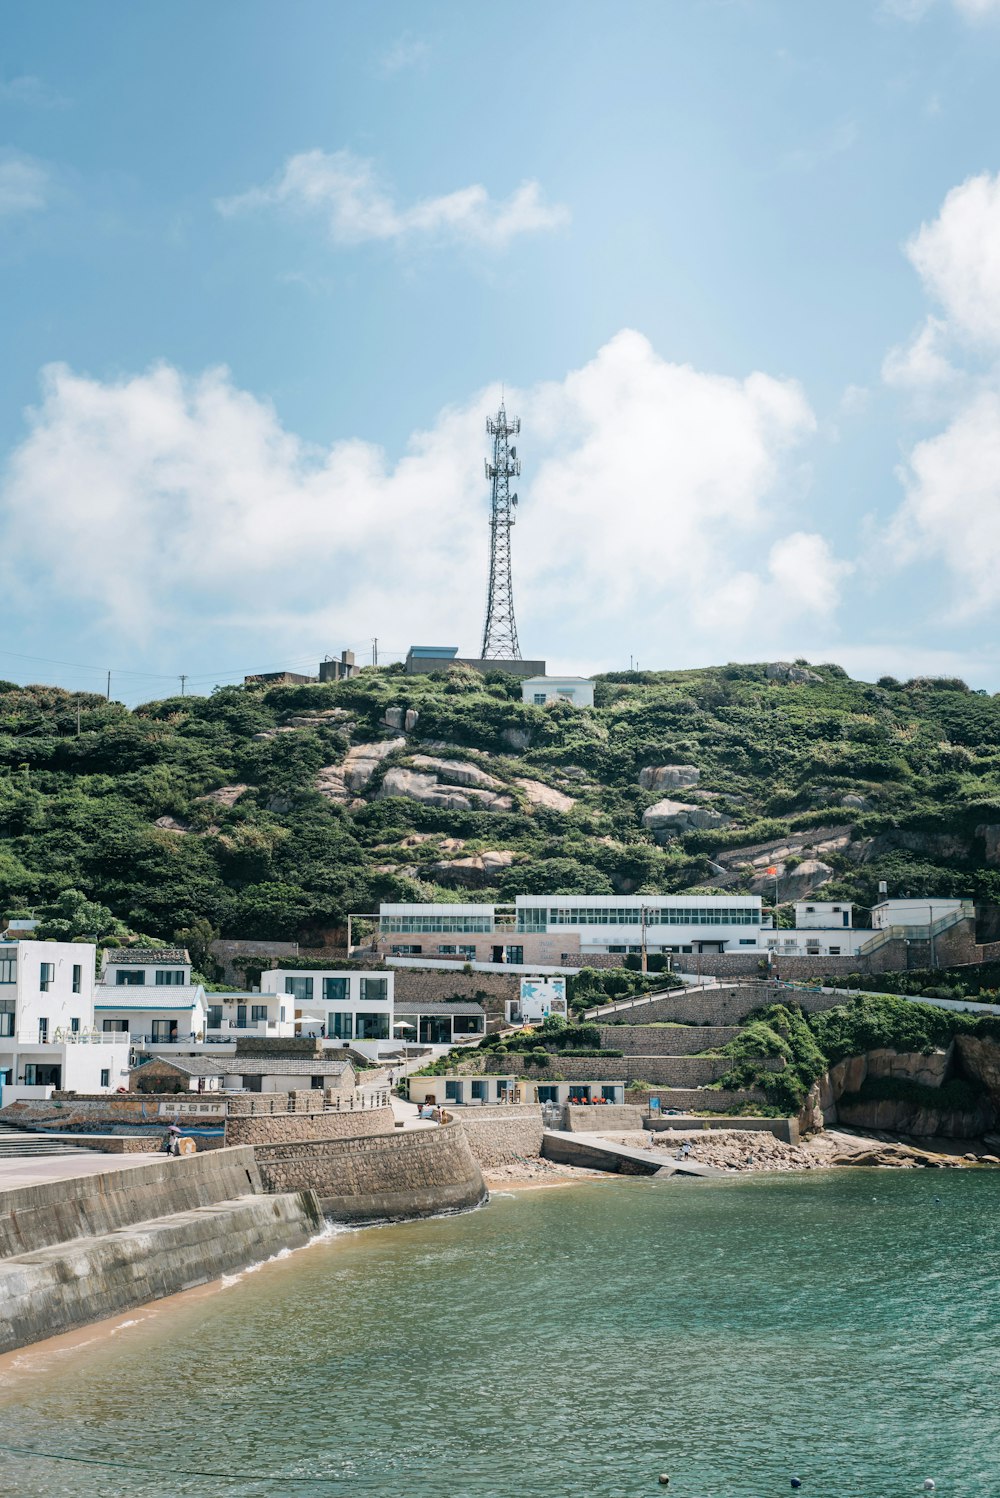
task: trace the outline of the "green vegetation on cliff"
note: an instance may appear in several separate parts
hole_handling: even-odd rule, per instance
[[[172,698],[130,711],[99,697],[0,683],[0,909],[38,912],[84,935],[103,923],[111,936],[122,926],[168,937],[201,921],[230,937],[295,938],[337,929],[349,911],[372,911],[380,900],[510,899],[518,892],[636,892],[765,888],[756,845],[834,828],[818,855],[830,871],[822,893],[872,905],[883,877],[893,893],[964,895],[1000,902],[1000,701],[950,681],[858,683],[834,666],[818,666],[798,682],[754,664],[691,671],[618,673],[599,678],[593,710],[524,705],[515,679],[456,668],[437,677],[407,677],[400,667],[366,670],[349,682],[270,689],[225,687],[209,697]],[[411,763],[420,754],[491,777],[493,792],[462,805],[380,793],[389,774],[433,785],[435,772]],[[347,751],[393,737],[401,741],[363,783],[335,784]],[[675,835],[643,829],[642,813],[665,794],[705,813]],[[665,792],[640,788],[640,770],[665,764],[697,767],[698,785]],[[78,891],[101,912],[59,913],[66,891]],[[385,721],[419,715],[405,739]]]

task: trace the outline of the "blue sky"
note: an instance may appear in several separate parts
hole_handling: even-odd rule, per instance
[[[659,0],[655,3],[508,5],[502,13],[461,4],[190,3],[8,3],[0,65],[0,545],[5,611],[0,676],[95,687],[111,665],[114,692],[130,702],[170,692],[183,671],[198,689],[287,662],[301,668],[346,646],[391,655],[422,641],[478,648],[488,563],[484,417],[503,383],[524,424],[514,586],[523,651],[563,670],[680,666],[780,656],[839,661],[861,676],[949,673],[1000,691],[1000,89],[1000,0]]]

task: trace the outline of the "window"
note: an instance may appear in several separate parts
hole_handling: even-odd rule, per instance
[[[72,967],[72,992],[78,995],[81,991],[82,977],[82,965],[75,963]]]
[[[453,1019],[453,1026],[455,1035],[466,1035],[482,1033],[483,1021],[479,1016],[468,1015],[464,1016],[455,1015]]]
[[[70,1021],[70,1034],[80,1034],[80,1019],[77,1017],[72,1017]]]
[[[488,1083],[484,1080],[473,1080],[471,1083],[471,1094],[473,1101],[485,1101],[487,1096],[487,1091]]]
[[[541,706],[545,705],[546,701],[546,694],[543,692],[533,694],[533,704]]]
[[[283,1024],[286,1020],[286,1006],[282,1005],[279,1010],[279,1021]]]
[[[831,945],[829,948],[829,955],[841,955],[841,949],[839,946],[835,946]]]
[[[0,960],[0,984],[15,984],[17,975],[17,967],[16,958],[4,958]]]
[[[49,1025],[48,1018],[43,1017],[38,1020],[38,1044],[44,1044],[48,1042],[48,1031]]]
[[[612,1103],[615,1101],[617,1089],[614,1085],[602,1085],[602,1096],[607,1102]]]
[[[323,977],[322,995],[324,1000],[335,1002],[349,1002],[349,979],[345,977]]]
[[[452,1040],[452,1023],[451,1016],[429,1016],[425,1014],[419,1017],[419,1040],[421,1044],[442,1045],[449,1045]]]
[[[554,1085],[545,1084],[547,1085],[539,1085],[537,1089],[537,1097],[539,1103],[558,1103],[558,1087]]]
[[[54,980],[55,974],[55,968],[53,963],[44,962],[40,964],[40,981],[39,986],[41,992],[48,992],[51,984]]]
[[[357,1013],[356,1040],[373,1040],[389,1038],[389,1016],[382,1012]]]
[[[311,1076],[311,1089],[321,1091],[324,1089],[325,1081],[324,1076]]]
[[[401,915],[383,916],[380,920],[380,929],[383,934],[445,934],[449,933],[470,934],[490,934],[494,927],[493,907],[483,907],[484,914],[475,916],[465,915]]]
[[[285,976],[285,993],[292,996],[298,1001],[311,1001],[313,997],[313,977],[297,977]]]
[[[109,1019],[105,1018],[102,1027],[104,1033],[121,1033],[128,1034],[128,1021],[125,1019]]]
[[[155,972],[155,986],[184,986],[185,970],[181,968],[172,969],[164,968],[158,968]]]
[[[255,1023],[263,1021],[266,1022],[268,1018],[268,1010],[266,1004],[251,1004],[251,1022]]]
[[[117,986],[145,986],[145,969],[126,969],[117,971],[115,980]]]
[[[237,1005],[237,1013],[236,1020],[237,1028],[245,1028],[247,1024],[247,1005],[243,1003]]]
[[[327,1037],[342,1040],[351,1040],[353,1036],[353,1015],[349,1012],[329,1012],[327,1018]]]
[[[422,946],[418,944],[404,944],[400,945],[393,945],[391,949],[392,955],[401,956],[414,956],[421,955],[422,951]]]
[[[208,1006],[207,1013],[207,1027],[210,1029],[220,1029],[222,1025],[223,1010],[221,1005],[214,1004]]]
[[[26,1063],[24,1071],[24,1082],[26,1086],[50,1086],[56,1088],[61,1087],[61,1065]]]
[[[102,1068],[100,1074],[100,1087],[110,1087],[110,1068]]]
[[[512,945],[506,947],[505,956],[505,962],[512,964],[523,964],[523,946],[519,945]]]
[[[169,1019],[154,1019],[152,1023],[152,1037],[154,1042],[168,1043],[177,1039],[177,1021]]]
[[[388,979],[384,977],[374,978],[364,976],[361,980],[361,1000],[367,1002],[385,1002],[388,998]]]
[[[455,1103],[461,1103],[462,1099],[462,1083],[457,1080],[446,1080],[445,1085],[445,1100]]]
[[[0,1000],[0,1038],[6,1038],[13,1037],[15,1030],[15,1003],[11,1000]]]

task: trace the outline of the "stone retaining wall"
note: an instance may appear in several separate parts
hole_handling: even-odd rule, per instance
[[[592,1132],[603,1134],[642,1130],[644,1126],[642,1111],[637,1105],[567,1105],[564,1110],[563,1128],[571,1132]]]
[[[275,1193],[314,1190],[326,1215],[341,1222],[399,1220],[476,1207],[486,1196],[486,1186],[462,1123],[453,1122],[434,1129],[398,1131],[388,1135],[256,1146],[258,1168],[266,1189]]]
[[[621,1049],[628,1055],[693,1056],[710,1049],[719,1049],[742,1033],[740,1026],[704,1026],[679,1024],[659,1026],[635,1024],[601,1025],[601,1047],[611,1049]]]
[[[523,1105],[513,1110],[509,1107],[501,1109],[464,1110],[457,1115],[466,1133],[473,1156],[484,1171],[518,1164],[527,1159],[537,1159],[541,1153],[543,1126],[541,1108],[535,1105]]]
[[[227,1121],[225,1136],[227,1145],[252,1145],[317,1140],[368,1137],[393,1132],[394,1116],[391,1106],[361,1112],[342,1112],[330,1111],[259,1114],[231,1118]]]
[[[625,1102],[648,1108],[649,1098],[659,1098],[661,1108],[675,1111],[712,1112],[724,1113],[745,1104],[754,1103],[761,1104],[765,1102],[764,1094],[756,1089],[747,1090],[659,1088],[646,1090],[626,1091]]]
[[[455,971],[394,968],[395,978],[395,1005],[397,1012],[409,1003],[424,1003],[444,1000],[457,996],[463,999],[481,1003],[489,1016],[503,1017],[505,1001],[520,999],[520,973],[507,974],[475,972],[469,976],[465,974],[457,963]]]
[[[777,984],[749,981],[736,985],[690,991],[676,990],[650,1001],[637,1010],[627,1012],[630,1023],[638,1026],[653,1020],[707,1027],[735,1027],[756,1009],[776,1003],[799,1007],[808,1012],[817,1012],[848,1002],[844,992],[826,993],[819,990],[785,988]]]
[[[487,1059],[486,1070],[488,1075],[522,1075],[544,1083],[550,1080],[648,1082],[670,1087],[701,1087],[718,1080],[733,1066],[727,1057],[651,1055],[614,1057],[574,1057],[569,1051],[553,1055],[548,1066],[524,1065],[524,1059],[513,1053]]]

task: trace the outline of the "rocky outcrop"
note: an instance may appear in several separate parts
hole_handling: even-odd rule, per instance
[[[987,863],[994,866],[1000,865],[1000,824],[978,824],[975,830],[975,835],[983,839],[984,847],[983,856]]]
[[[526,751],[531,745],[531,735],[529,730],[525,729],[505,728],[500,732],[500,739],[506,746],[516,751]]]
[[[930,1087],[940,1087],[948,1078],[953,1058],[953,1046],[945,1050],[937,1049],[930,1052],[900,1052],[890,1049],[875,1049],[862,1055],[845,1059],[830,1068],[829,1081],[832,1096],[835,1103],[844,1093],[857,1093],[868,1078],[906,1080]]]
[[[393,706],[386,709],[383,715],[382,721],[385,726],[408,733],[415,729],[419,720],[419,711],[415,709],[405,709],[399,706]]]
[[[410,762],[419,771],[428,771],[448,784],[497,791],[503,790],[503,782],[474,765],[463,761],[446,760],[420,754],[413,756]]]
[[[325,767],[317,773],[316,788],[320,794],[331,800],[346,801],[363,790],[382,761],[387,757],[405,747],[406,739],[395,738],[355,746],[348,751],[341,765]]]
[[[965,1035],[956,1037],[955,1047],[962,1071],[967,1077],[980,1083],[985,1087],[994,1105],[1000,1110],[1000,1041]]]
[[[578,804],[574,798],[538,781],[525,778],[516,778],[514,783],[520,788],[531,805],[567,813]]]
[[[766,664],[765,669],[766,679],[784,681],[797,684],[822,682],[823,678],[819,674],[799,665],[782,661],[777,661]]]
[[[847,793],[841,797],[840,805],[847,809],[863,811],[869,808],[869,801],[862,795],[855,793]]]
[[[782,861],[773,866],[778,869],[778,891],[780,900],[798,900],[804,898],[834,875],[833,867],[820,860],[814,858],[803,860],[790,870]],[[774,894],[775,876],[761,871],[752,879],[750,887],[754,894]]]
[[[694,786],[698,784],[700,777],[700,769],[691,765],[662,765],[645,767],[639,771],[639,786],[645,790],[657,792]]]
[[[161,830],[181,835],[191,833],[190,825],[169,815],[165,815],[155,820],[154,825]]]
[[[963,1138],[980,1138],[993,1124],[996,1114],[987,1098],[980,1107],[967,1109],[938,1108],[902,1099],[866,1098],[848,1094],[838,1103],[838,1118],[841,1123],[860,1129],[892,1133],[901,1133],[918,1137]]]
[[[471,888],[482,888],[493,884],[498,876],[515,861],[516,855],[510,851],[486,851],[481,854],[453,860],[443,860],[424,867],[424,877],[429,877],[436,883]]]
[[[378,790],[376,799],[401,797],[452,810],[506,811],[512,809],[513,802],[510,796],[470,787],[459,787],[441,783],[435,776],[397,766],[387,772]]]
[[[679,833],[695,829],[717,828],[731,824],[732,819],[709,807],[677,802],[665,798],[645,810],[642,815],[642,824],[647,830]]]
[[[249,788],[248,784],[240,783],[221,787],[195,799],[204,802],[213,802],[225,807],[231,807]]]

